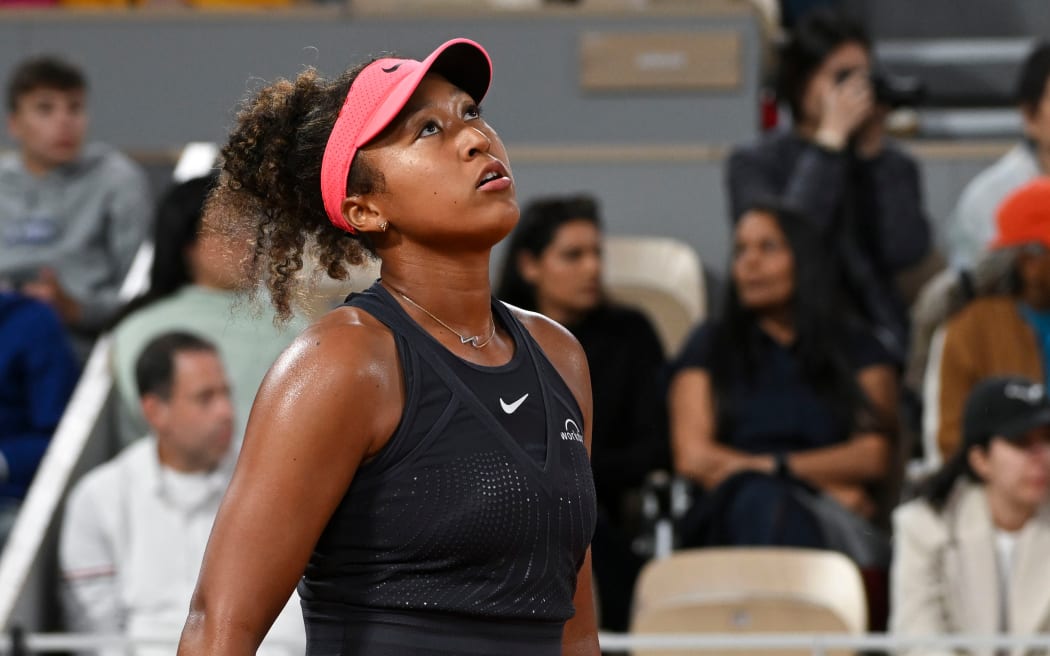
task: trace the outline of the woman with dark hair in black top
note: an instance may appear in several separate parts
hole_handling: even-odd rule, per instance
[[[877,506],[871,488],[885,479],[890,469],[896,398],[895,368],[891,357],[866,329],[853,325],[834,310],[818,239],[804,219],[773,205],[747,211],[735,228],[730,286],[722,319],[705,322],[693,332],[676,363],[669,394],[674,467],[679,474],[694,481],[705,491],[692,516],[694,533],[684,536],[687,544],[780,544],[827,548],[829,533],[812,510],[818,494],[863,518],[873,518]]]
[[[502,300],[524,309],[540,312],[566,327],[578,339],[586,354],[591,372],[596,427],[593,463],[599,505],[618,518],[624,492],[641,484],[648,472],[669,466],[665,406],[658,384],[665,362],[662,345],[650,321],[640,311],[608,301],[602,285],[601,223],[595,199],[582,196],[541,198],[526,205],[519,224],[510,237],[496,295]]]
[[[638,506],[637,490],[650,472],[669,468],[669,449],[663,375],[666,362],[660,341],[650,321],[638,310],[609,302],[602,286],[602,228],[596,201],[588,195],[540,198],[529,203],[508,243],[497,294],[504,301],[546,315],[568,328],[584,348],[591,373],[594,404],[594,440],[592,461],[600,518],[593,546],[595,574],[598,584],[603,626],[616,630],[626,630],[634,581],[643,561],[631,550],[632,524],[638,524],[630,509]]]
[[[266,278],[275,307],[286,315],[307,242],[318,247],[321,266],[336,279],[372,254],[380,258],[382,279],[307,329],[272,368],[257,397],[232,483],[215,521],[179,654],[251,654],[296,584],[302,600],[310,655],[376,656],[402,654],[527,656],[598,655],[588,548],[596,516],[588,454],[591,425],[590,387],[584,352],[568,332],[544,317],[493,300],[488,276],[490,248],[513,229],[519,214],[506,150],[478,109],[492,76],[488,56],[478,44],[460,39],[447,42],[423,61],[385,57],[326,81],[310,71],[266,87],[247,103],[224,149],[221,179],[205,217],[235,235],[254,234],[256,271]]]
[[[204,202],[210,189],[214,187],[217,176],[211,175],[195,178],[176,184],[168,189],[158,203],[153,228],[154,253],[150,273],[150,282],[148,290],[131,300],[121,308],[108,328],[113,328],[122,320],[136,311],[172,295],[181,289],[194,283],[193,270],[190,255],[192,248],[198,241]]]

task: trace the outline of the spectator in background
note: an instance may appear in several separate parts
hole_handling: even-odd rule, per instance
[[[723,318],[702,323],[690,336],[676,364],[668,395],[675,471],[704,489],[682,524],[685,546],[773,544],[843,549],[865,566],[885,565],[887,546],[868,526],[879,505],[875,490],[888,476],[892,459],[897,397],[896,372],[891,356],[866,328],[848,323],[831,303],[820,240],[811,222],[770,204],[746,211],[735,226],[732,263]],[[864,542],[870,534],[871,541],[855,550],[838,538]]]
[[[136,650],[135,654],[171,654],[181,632],[214,518],[228,483],[236,453],[232,449],[234,410],[222,361],[213,345],[189,333],[166,333],[149,342],[136,363],[136,376],[143,412],[149,424],[149,434],[124,449],[117,457],[86,474],[75,486],[67,503],[60,541],[59,557],[67,619],[75,630],[100,633],[121,633],[131,638],[171,639],[171,647]],[[268,653],[302,654],[306,642],[297,602],[288,604],[269,636],[294,642],[299,648]]]
[[[973,300],[947,322],[939,375],[940,385],[937,442],[944,460],[953,456],[961,444],[960,431],[964,400],[978,381],[988,377],[1015,374],[1046,382],[1049,370],[1047,359],[1050,355],[1050,178],[1040,177],[1017,190],[1007,198],[997,211],[998,235],[990,245],[992,250],[986,257],[1001,260],[995,267],[1005,271],[1011,278],[1010,293],[983,296]]]
[[[52,305],[77,338],[76,344],[83,352],[119,308],[118,291],[133,258],[148,229],[150,206],[146,175],[127,158],[104,144],[84,144],[87,127],[87,84],[81,71],[70,64],[50,56],[26,60],[15,68],[7,87],[8,129],[19,150],[0,158],[0,280],[11,288]]]
[[[17,294],[0,292],[0,549],[4,544],[19,508],[77,381],[78,373],[77,361],[60,322],[52,309],[43,303]]]
[[[879,331],[879,336],[902,362],[907,341],[907,313],[895,285],[894,274],[919,262],[930,250],[930,230],[922,205],[918,167],[913,159],[887,141],[885,123],[888,108],[877,103],[871,82],[872,63],[870,41],[861,27],[833,10],[816,8],[799,22],[781,53],[778,96],[789,103],[795,128],[767,135],[757,143],[736,149],[729,158],[727,173],[731,218],[735,225],[751,206],[765,198],[782,198],[785,205],[801,213],[818,228],[827,253],[831,253],[836,265],[837,292],[851,309]]]
[[[203,336],[215,343],[223,358],[232,384],[235,413],[235,442],[239,444],[258,387],[270,366],[304,326],[304,322],[297,318],[282,328],[275,327],[272,312],[259,311],[238,294],[245,275],[244,262],[250,255],[250,240],[238,242],[201,229],[201,220],[205,199],[215,181],[213,176],[186,181],[169,189],[158,205],[154,237],[155,249],[148,292],[125,307],[113,334],[113,364],[120,401],[118,405],[118,429],[123,444],[127,444],[145,431],[145,424],[135,390],[134,365],[146,344],[158,335],[171,330],[186,330]]]
[[[640,311],[608,302],[602,287],[602,228],[596,200],[584,195],[537,199],[526,207],[508,245],[496,296],[505,302],[543,314],[569,329],[584,348],[590,370],[594,405],[592,461],[600,518],[593,542],[593,560],[600,598],[602,624],[612,629],[626,630],[633,582],[641,563],[629,548],[632,518],[628,512],[632,492],[636,492],[650,472],[669,467],[667,421],[661,379],[665,362],[662,345],[651,323]]]
[[[1050,570],[1045,565],[1050,546],[1050,403],[1043,385],[1021,377],[988,378],[977,385],[966,400],[963,445],[927,483],[921,497],[900,507],[894,514],[894,560],[891,580],[892,600],[891,631],[900,635],[991,634],[1033,635],[1050,631]],[[928,656],[936,652],[924,649],[908,652]],[[1043,653],[1043,651],[1010,651],[1015,654]],[[974,654],[990,654],[994,651],[967,650]],[[936,653],[955,654],[954,649]]]
[[[1023,63],[1016,85],[1016,98],[1020,107],[1024,128],[1024,139],[994,164],[977,175],[964,189],[952,214],[948,228],[948,249],[949,263],[957,270],[971,269],[995,236],[996,216],[1000,204],[1016,189],[1037,176],[1050,174],[1050,85],[1046,84],[1050,76],[1050,43],[1042,42],[1035,47]]]

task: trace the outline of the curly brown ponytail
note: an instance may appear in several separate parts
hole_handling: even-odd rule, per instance
[[[291,302],[297,293],[307,243],[316,248],[320,268],[331,278],[344,281],[348,276],[348,266],[360,265],[375,254],[368,239],[346,233],[329,224],[319,189],[321,165],[326,142],[352,83],[367,62],[332,80],[325,80],[311,67],[292,80],[280,79],[259,90],[242,104],[235,126],[221,152],[220,182],[209,198],[205,213],[205,226],[234,239],[251,240],[254,246],[246,283],[252,288],[260,278],[265,278],[277,316],[286,321],[292,314]],[[383,187],[383,177],[358,156],[352,167],[347,186],[348,194],[379,192]]]

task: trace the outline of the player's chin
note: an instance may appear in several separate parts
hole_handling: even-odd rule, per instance
[[[491,246],[497,243],[509,235],[518,223],[520,212],[516,200],[511,199],[500,206],[486,208],[484,212],[478,213],[478,220],[468,227],[472,235],[468,238],[479,244]]]

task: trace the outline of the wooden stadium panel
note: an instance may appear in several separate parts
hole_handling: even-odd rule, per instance
[[[584,32],[580,38],[580,66],[581,86],[588,91],[675,90],[723,90],[740,88],[741,82],[742,43],[739,32],[729,30],[602,32],[594,31]]]

